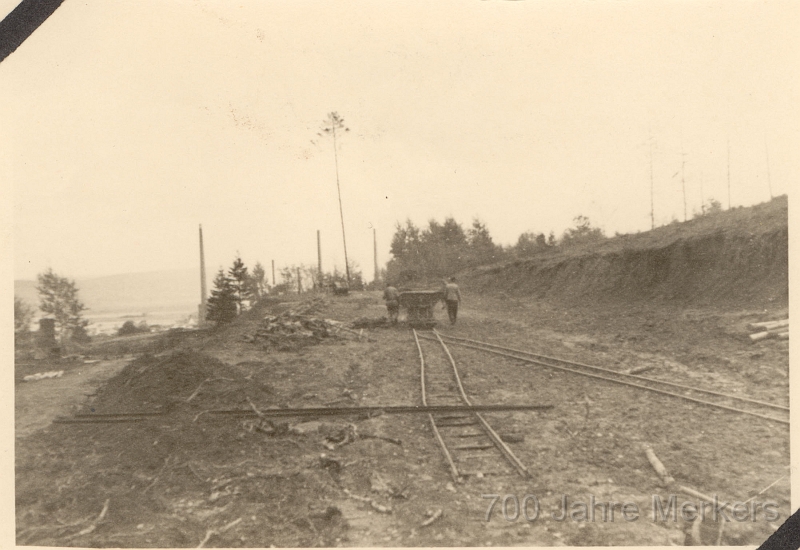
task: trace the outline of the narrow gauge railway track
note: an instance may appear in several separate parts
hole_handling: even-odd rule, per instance
[[[552,357],[480,341],[441,334],[434,330],[434,336],[420,335],[421,338],[432,340],[438,339],[453,344],[506,357],[528,363],[602,380],[677,398],[690,402],[728,411],[752,416],[788,425],[789,421],[789,407],[748,398],[637,375],[627,374],[605,368]]]
[[[530,477],[527,469],[479,412],[465,412],[433,413],[428,415],[432,430],[448,463],[451,475],[457,483],[470,476],[481,477],[488,475],[507,475],[516,473],[524,477]],[[422,400],[424,406],[472,406],[465,392],[455,362],[446,345],[438,336],[426,339],[438,341],[438,353],[433,352],[429,347],[427,356],[423,351],[423,345],[416,330],[412,330],[419,353]]]

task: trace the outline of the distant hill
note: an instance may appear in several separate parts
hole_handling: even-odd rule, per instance
[[[89,309],[88,316],[107,313],[128,312],[132,314],[166,311],[184,310],[194,312],[200,300],[199,277],[196,270],[171,270],[142,273],[131,273],[92,278],[76,279],[80,298]],[[35,281],[27,280],[16,280],[14,286],[16,295],[34,307],[38,307],[39,300]],[[70,277],[66,273],[60,275]]]

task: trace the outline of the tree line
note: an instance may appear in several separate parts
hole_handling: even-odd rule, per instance
[[[245,265],[238,253],[229,269],[220,268],[215,277],[206,310],[206,320],[219,324],[227,324],[258,301],[271,294],[293,293],[330,288],[333,282],[346,282],[346,274],[337,268],[330,272],[325,272],[320,276],[317,268],[301,265],[284,266],[279,272],[281,281],[274,285],[269,285],[266,270],[260,262],[256,263],[251,270]],[[56,337],[60,344],[74,343],[81,344],[87,343],[90,339],[87,329],[89,322],[83,315],[87,308],[79,297],[79,290],[74,280],[62,276],[49,269],[37,276],[37,291],[39,295],[39,311],[54,319]],[[14,299],[14,326],[15,342],[20,343],[30,335],[30,328],[37,310],[16,295]],[[128,320],[118,331],[118,335],[122,336],[151,331],[145,323],[135,324]],[[361,289],[366,287],[358,264],[350,260],[351,288]]]
[[[318,268],[301,264],[286,266],[279,271],[281,279],[280,283],[270,286],[263,266],[257,262],[251,272],[238,254],[227,271],[221,267],[215,276],[211,293],[207,301],[206,320],[221,325],[229,323],[257,302],[269,295],[274,295],[328,289],[336,282],[346,283],[346,273],[335,267],[333,271],[320,273]],[[356,289],[366,288],[361,270],[355,261],[348,261],[350,276],[350,287]]]
[[[466,229],[452,217],[447,217],[442,223],[431,219],[426,227],[418,227],[409,219],[403,224],[397,223],[390,249],[391,257],[386,268],[387,280],[400,284],[446,277],[466,268],[489,264],[506,259],[531,256],[560,247],[565,248],[581,244],[598,242],[606,238],[602,229],[593,225],[588,217],[580,215],[574,218],[574,226],[567,229],[558,238],[552,230],[548,235],[531,231],[523,232],[514,245],[505,247],[495,244],[487,226],[477,218]]]
[[[588,217],[580,215],[573,218],[573,225],[557,237],[552,230],[547,236],[541,232],[527,231],[519,235],[516,244],[506,247],[495,244],[486,224],[476,218],[467,229],[450,216],[442,222],[430,220],[426,227],[418,227],[410,220],[396,225],[390,248],[391,258],[382,272],[382,279],[397,284],[443,278],[469,267],[488,264],[507,259],[530,257],[548,251],[601,242],[607,238],[603,230],[592,223]],[[220,268],[215,277],[205,319],[220,324],[228,323],[254,303],[268,295],[300,292],[330,288],[334,282],[346,282],[346,273],[338,269],[320,274],[317,267],[302,264],[283,267],[280,271],[281,282],[270,286],[264,266],[258,261],[250,271],[238,254],[229,269]],[[90,322],[82,317],[86,307],[79,298],[76,283],[49,270],[37,276],[37,289],[40,299],[39,310],[55,319],[57,336],[61,342],[86,342],[89,338],[86,328]],[[36,311],[15,295],[14,303],[15,337],[27,334]],[[352,289],[374,288],[377,282],[366,284],[359,266],[351,260],[348,264]],[[720,203],[710,198],[701,211],[695,213],[695,217],[714,215],[722,211]]]

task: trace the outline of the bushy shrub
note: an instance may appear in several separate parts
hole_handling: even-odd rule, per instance
[[[144,320],[137,325],[131,320],[127,320],[117,331],[118,336],[126,336],[138,334],[151,332],[151,329]]]

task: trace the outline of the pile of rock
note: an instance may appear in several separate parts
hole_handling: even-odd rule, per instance
[[[343,324],[333,320],[312,316],[308,312],[313,311],[316,304],[303,304],[297,308],[288,310],[276,315],[267,315],[253,335],[244,337],[246,341],[272,347],[283,348],[314,344],[324,339],[335,337],[344,329]]]
[[[265,317],[261,327],[255,332],[255,337],[274,335],[285,336],[293,336],[307,338],[317,338],[317,339],[330,337],[335,331],[338,324],[334,321],[320,318],[298,315],[294,315],[285,313],[277,316],[269,315]]]

